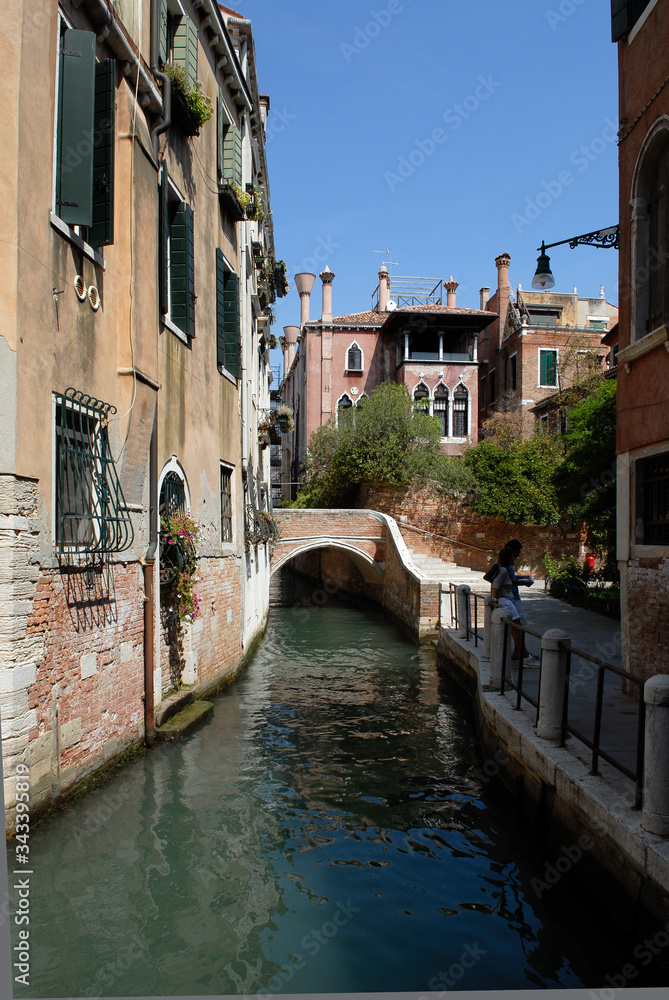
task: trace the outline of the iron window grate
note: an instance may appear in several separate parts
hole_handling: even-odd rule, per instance
[[[637,524],[637,543],[649,545],[669,545],[669,452],[655,457],[639,460],[637,464],[637,476],[639,485],[638,502],[641,507],[639,520]]]
[[[117,409],[113,406],[71,387],[56,398],[56,547],[59,552],[74,551],[104,554],[125,551],[132,544],[134,532],[108,441],[108,419]]]

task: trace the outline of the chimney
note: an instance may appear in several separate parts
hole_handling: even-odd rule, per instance
[[[324,271],[318,274],[323,283],[322,292],[322,315],[321,319],[322,323],[327,324],[332,323],[332,282],[335,276],[326,264]]]
[[[498,270],[498,290],[497,301],[499,317],[498,340],[498,347],[501,347],[503,337],[506,329],[506,325],[509,301],[509,268],[511,259],[509,253],[504,253],[495,258],[495,263]]]
[[[482,287],[479,292],[480,296],[480,310],[483,311],[487,310],[488,301],[489,301],[490,287]]]
[[[295,349],[298,338],[300,332],[300,328],[296,326],[284,326],[284,336],[280,338],[280,343],[283,351],[284,359],[284,378],[286,378],[292,366],[295,353]]]
[[[456,291],[459,285],[458,281],[454,281],[451,274],[449,282],[443,282],[447,292],[447,308],[456,308]]]
[[[301,299],[301,310],[300,327],[309,321],[310,303],[310,297],[316,275],[308,272],[302,272],[295,275],[295,284]]]
[[[378,273],[379,285],[378,311],[381,313],[387,312],[387,304],[390,298],[390,280],[386,266],[382,265]]]

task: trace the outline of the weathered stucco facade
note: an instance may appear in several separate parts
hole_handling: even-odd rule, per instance
[[[269,405],[269,320],[274,252],[263,136],[269,99],[259,96],[251,24],[212,2],[85,0],[16,0],[3,18],[2,184],[5,195],[0,211],[0,350],[4,375],[0,415],[0,703],[8,830],[12,829],[16,763],[29,765],[32,809],[39,809],[95,768],[153,734],[154,707],[174,683],[216,685],[233,675],[268,615],[268,544],[256,536],[247,544],[248,524],[268,502],[269,461],[258,441],[258,424]],[[202,526],[197,565],[200,615],[178,625],[180,649],[175,660],[165,624],[170,585],[163,566],[160,520],[174,495]],[[166,73],[179,65],[192,92],[197,80],[214,113],[197,127]],[[90,78],[72,76],[72,56],[90,69]],[[91,190],[94,214],[85,217]]]

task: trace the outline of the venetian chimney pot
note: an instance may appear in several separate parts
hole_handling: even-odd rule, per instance
[[[302,272],[295,275],[295,284],[301,299],[301,312],[300,325],[302,326],[309,321],[310,315],[310,295],[317,275],[306,272]]]
[[[335,275],[326,264],[324,271],[319,274],[322,284],[322,316],[321,320],[323,324],[328,324],[332,322],[332,282]]]
[[[284,326],[284,335],[280,341],[284,357],[284,378],[287,376],[292,366],[295,353],[296,345],[300,332],[300,328],[296,326]]]
[[[498,293],[497,300],[499,320],[498,347],[501,347],[502,341],[505,333],[509,301],[509,268],[511,259],[509,253],[503,253],[494,259],[498,270]]]
[[[490,294],[490,287],[482,287],[479,292],[480,298],[480,310],[483,311],[487,310],[488,303]]]
[[[451,274],[450,280],[444,283],[447,293],[447,308],[456,308],[456,291],[459,286],[459,283],[453,279]]]
[[[379,291],[378,308],[379,312],[384,313],[387,309],[387,304],[390,299],[390,278],[386,266],[382,265],[379,271],[378,277],[379,279]]]

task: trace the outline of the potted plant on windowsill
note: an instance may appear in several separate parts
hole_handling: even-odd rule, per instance
[[[164,72],[171,82],[172,88],[172,122],[186,135],[197,136],[202,125],[211,119],[213,112],[213,103],[202,91],[202,86],[198,81],[194,86],[190,85],[186,71],[182,66],[167,64],[164,68]]]

